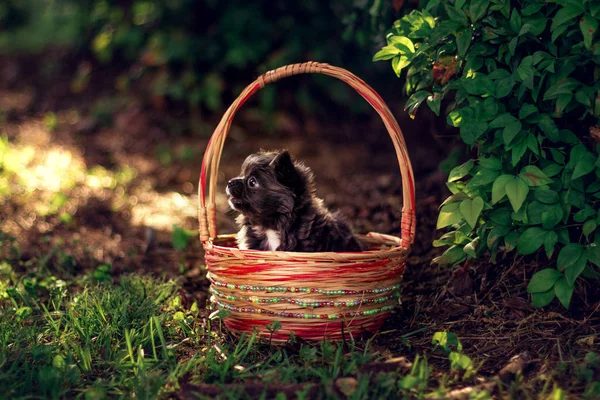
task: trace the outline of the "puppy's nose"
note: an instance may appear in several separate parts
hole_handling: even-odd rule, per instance
[[[233,195],[231,196],[237,197],[241,195],[243,184],[243,179],[241,178],[235,178],[228,181],[227,190],[228,194]]]

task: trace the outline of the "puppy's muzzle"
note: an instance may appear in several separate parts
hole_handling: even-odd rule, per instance
[[[240,197],[242,194],[244,183],[244,179],[242,178],[235,178],[230,180],[229,181],[227,187],[227,193],[231,196],[236,197]]]

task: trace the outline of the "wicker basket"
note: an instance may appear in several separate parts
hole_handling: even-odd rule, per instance
[[[365,331],[374,332],[380,328],[388,314],[398,301],[399,285],[405,266],[407,255],[413,242],[415,229],[414,178],[404,139],[400,127],[381,97],[363,81],[344,69],[314,62],[284,66],[268,72],[249,85],[227,110],[214,132],[205,152],[199,184],[199,218],[200,236],[204,249],[213,302],[217,307],[231,311],[224,321],[227,328],[236,333],[255,331],[277,343],[287,340],[291,331],[297,337],[307,340],[337,340],[355,336]],[[274,251],[241,250],[236,247],[234,235],[217,235],[215,205],[215,195],[220,157],[234,115],[250,96],[266,85],[285,77],[307,73],[319,73],[340,79],[356,90],[380,115],[395,147],[402,177],[403,193],[403,205],[401,227],[401,238],[375,233],[358,237],[369,246],[369,251],[350,253],[337,253],[331,252],[309,253]],[[278,320],[282,327],[271,335],[266,325]]]

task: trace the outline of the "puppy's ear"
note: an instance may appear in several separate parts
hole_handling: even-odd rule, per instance
[[[278,181],[287,187],[295,191],[301,183],[301,179],[288,151],[284,150],[279,153],[275,157],[270,163],[269,165],[275,170]]]

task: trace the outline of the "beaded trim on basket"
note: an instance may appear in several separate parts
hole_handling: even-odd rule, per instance
[[[238,307],[223,303],[217,300],[213,300],[215,304],[220,307],[228,310],[243,313],[268,314],[266,315],[288,318],[320,319],[335,319],[350,318],[362,316],[368,316],[392,310],[395,306],[391,305],[364,311],[359,311],[330,314],[313,314],[303,313],[281,312],[277,312],[270,310],[256,308],[242,307]]]
[[[315,288],[274,286],[266,286],[244,285],[230,284],[216,281],[209,273],[207,277],[210,282],[216,286],[232,289],[236,289],[250,291],[282,292],[299,293],[311,293],[329,295],[369,294],[377,294],[396,290],[400,288],[400,284],[380,288],[361,290],[331,290]]]
[[[392,299],[400,297],[399,291],[391,294],[392,295],[371,299],[359,299],[344,301],[324,301],[308,300],[282,297],[264,298],[254,296],[248,297],[228,295],[220,292],[211,286],[210,292],[218,297],[232,301],[246,301],[254,303],[272,304],[275,303],[287,303],[303,307],[317,308],[322,307],[348,307],[359,306],[365,304],[376,304],[385,302]]]

